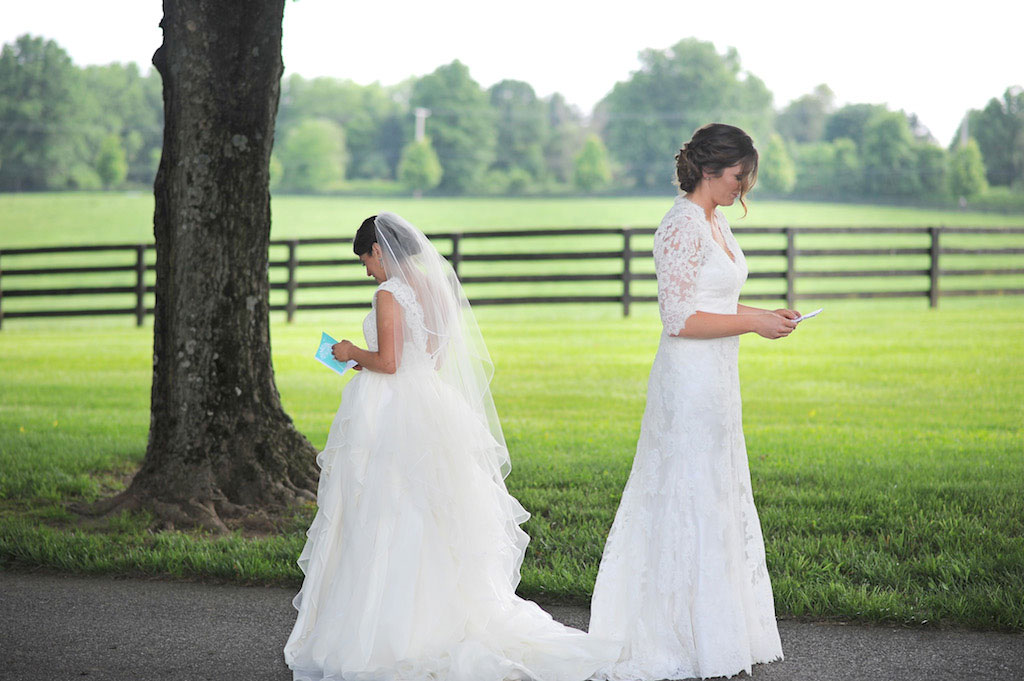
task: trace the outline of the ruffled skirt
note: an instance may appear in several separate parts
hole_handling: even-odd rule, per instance
[[[610,660],[610,647],[580,631],[562,626],[535,604],[515,596],[521,562],[529,539],[519,526],[529,515],[507,491],[497,464],[503,454],[487,427],[473,418],[461,396],[447,387],[429,367],[402,368],[394,376],[364,371],[347,384],[325,448],[316,460],[321,468],[317,511],[298,562],[306,577],[293,603],[299,614],[284,651],[296,681],[502,681],[506,679],[581,681]]]

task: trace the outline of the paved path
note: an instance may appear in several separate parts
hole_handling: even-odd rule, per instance
[[[84,680],[139,681],[162,680],[191,681],[235,679],[247,681],[289,681],[291,677],[280,653],[294,620],[290,589],[0,572],[0,678],[4,681],[45,681]],[[942,681],[1024,681],[1024,635],[861,626],[783,621],[779,624],[787,661],[755,667],[752,677],[765,681]],[[589,616],[587,608],[553,606],[547,609],[560,621],[583,628]]]

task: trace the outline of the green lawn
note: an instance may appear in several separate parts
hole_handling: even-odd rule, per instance
[[[840,302],[827,304],[826,311],[783,342],[744,337],[741,354],[745,432],[779,614],[1024,630],[1024,321],[1017,298],[947,300],[939,310],[927,310],[923,301]],[[76,529],[63,503],[118,490],[144,454],[148,423],[151,328],[135,329],[127,319],[11,320],[0,336],[0,564],[55,567],[80,572],[141,573],[297,585],[300,573],[295,563],[312,509],[305,510],[270,538],[210,538],[188,533],[148,533],[144,518],[122,517],[90,529]],[[645,304],[624,320],[615,306],[479,308],[478,317],[497,367],[494,391],[514,461],[508,487],[534,515],[525,527],[533,539],[523,570],[522,594],[549,600],[586,601],[634,449],[659,326],[655,305]],[[310,357],[321,330],[357,337],[361,313],[307,314],[296,325],[273,325],[274,362],[283,403],[316,447],[323,445],[343,384]]]

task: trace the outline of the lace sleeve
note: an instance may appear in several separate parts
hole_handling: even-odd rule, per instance
[[[654,248],[655,267],[658,284],[658,300],[663,327],[668,334],[677,335],[684,327],[687,319],[696,312],[696,281],[707,253],[700,235],[699,224],[688,215],[677,215],[671,222],[662,224],[655,235]]]

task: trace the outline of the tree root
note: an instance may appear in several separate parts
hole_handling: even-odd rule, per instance
[[[264,509],[236,505],[224,499],[216,500],[189,499],[183,502],[162,500],[141,495],[130,488],[113,497],[90,503],[72,502],[67,505],[68,509],[94,524],[123,512],[147,512],[153,517],[149,528],[155,531],[197,529],[217,535],[227,534],[234,528],[243,528],[261,532],[271,532],[276,525]]]

